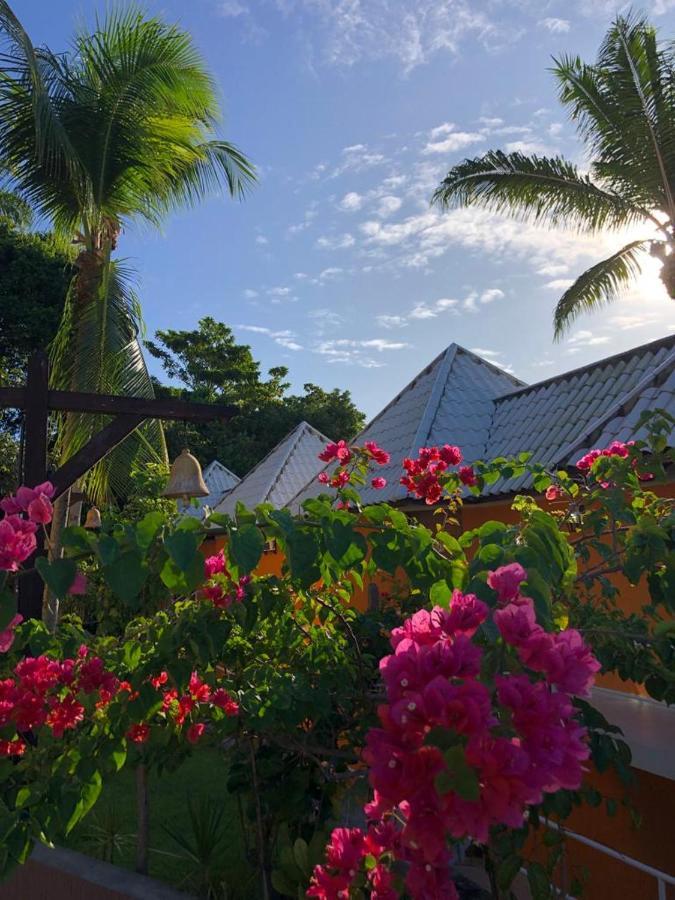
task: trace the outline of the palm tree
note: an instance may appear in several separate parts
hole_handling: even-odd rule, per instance
[[[639,272],[645,251],[662,260],[661,277],[670,297],[675,299],[675,51],[672,42],[657,44],[656,33],[644,17],[618,17],[609,29],[594,65],[585,64],[579,57],[555,59],[553,72],[559,84],[559,99],[568,110],[591,159],[589,175],[563,158],[492,151],[478,158],[468,159],[451,169],[431,199],[443,209],[475,205],[494,211],[512,213],[522,220],[572,226],[590,233],[640,224],[650,228],[642,240],[634,240],[580,275],[561,297],[554,312],[554,336],[559,339],[578,315],[612,302]]]
[[[253,167],[235,146],[216,137],[219,109],[214,83],[188,33],[132,9],[111,14],[90,33],[76,34],[71,52],[57,55],[44,47],[34,47],[6,0],[0,0],[0,159],[20,196],[59,233],[78,245],[77,270],[69,289],[63,320],[51,350],[53,387],[152,397],[152,384],[140,349],[141,313],[128,265],[112,256],[125,226],[140,219],[158,227],[170,210],[195,203],[223,184],[232,196],[240,198],[256,177]],[[166,458],[160,424],[149,422],[87,475],[86,492],[96,502],[123,492],[133,458]],[[68,414],[59,425],[58,451],[62,461],[74,453],[102,424],[92,416]]]

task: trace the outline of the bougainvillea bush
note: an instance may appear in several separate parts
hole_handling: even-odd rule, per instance
[[[0,533],[2,679],[0,683],[0,862],[5,873],[27,858],[35,841],[60,841],[95,804],[104,781],[125,765],[162,772],[207,746],[220,748],[230,762],[230,790],[237,795],[261,898],[276,892],[293,897],[451,898],[456,896],[450,860],[457,847],[473,846],[483,855],[495,894],[507,890],[519,870],[526,866],[534,897],[548,896],[562,847],[552,839],[547,859],[526,861],[527,836],[585,802],[597,805],[604,800],[584,779],[592,764],[630,779],[628,750],[616,730],[591,706],[589,689],[601,669],[645,685],[652,696],[670,702],[674,696],[672,611],[675,583],[672,503],[653,487],[665,478],[672,419],[652,416],[650,443],[615,444],[587,454],[570,471],[550,472],[523,456],[468,466],[456,446],[421,448],[416,458],[404,461],[401,480],[411,495],[431,507],[427,525],[386,503],[362,506],[357,489],[367,481],[376,489],[386,485],[378,468],[390,461],[385,448],[336,442],[321,452],[327,468],[318,478],[328,493],[305,501],[299,515],[267,505],[201,521],[150,510],[137,521],[111,519],[97,533],[77,527],[66,529],[61,559],[32,558],[37,529],[50,530],[52,487],[22,488],[4,502]],[[488,521],[474,532],[460,530],[461,507],[485,487],[530,472],[538,496],[515,496],[516,525]],[[34,564],[63,607],[57,628],[17,619],[13,585]],[[120,633],[92,634],[69,609],[94,604],[85,621],[96,622],[94,582],[131,610]],[[644,583],[649,600],[638,615],[620,609],[621,585]],[[281,576],[257,574],[266,541],[276,541],[285,559]],[[160,584],[173,601],[144,615],[143,596]],[[211,553],[206,539],[222,535],[225,549]],[[355,592],[371,597],[366,612],[353,603]]]

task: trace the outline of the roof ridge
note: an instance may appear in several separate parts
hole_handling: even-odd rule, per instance
[[[666,346],[671,342],[675,348],[675,333],[640,345],[610,356],[549,377],[538,382],[533,383],[495,397],[495,403],[524,393],[530,390],[534,390],[553,382],[573,377],[594,367],[612,363],[622,358],[650,350],[659,346]]]
[[[413,442],[408,455],[415,456],[419,447],[426,446],[431,429],[439,404],[444,392],[445,385],[450,374],[457,352],[461,348],[453,342],[445,351],[443,357],[439,363],[432,387],[413,439]]]
[[[262,502],[266,502],[274,487],[287,465],[289,460],[298,444],[308,424],[304,420],[285,436],[284,442],[293,436],[293,438],[278,469],[274,472],[271,480],[262,495]],[[283,441],[276,446],[282,445]]]

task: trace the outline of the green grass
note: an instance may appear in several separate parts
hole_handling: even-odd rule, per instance
[[[188,890],[191,885],[185,881],[189,866],[180,856],[180,848],[164,830],[162,824],[175,832],[191,835],[187,807],[188,799],[210,798],[224,806],[227,835],[223,845],[222,861],[229,898],[251,898],[255,893],[254,883],[249,880],[253,873],[246,859],[235,798],[228,793],[226,787],[228,768],[225,758],[216,750],[206,749],[194,753],[174,772],[151,776],[149,784],[150,800],[150,843],[149,875]],[[131,869],[135,868],[135,834],[137,830],[135,806],[135,777],[132,768],[126,768],[104,785],[102,795],[93,811],[70,835],[67,846],[96,857],[103,855],[92,836],[99,826],[104,826],[114,813],[116,832],[128,836],[113,858],[115,864]]]

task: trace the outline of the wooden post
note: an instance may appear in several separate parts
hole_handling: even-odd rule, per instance
[[[22,470],[23,483],[32,486],[42,483],[47,479],[47,450],[49,365],[47,356],[42,350],[32,355],[28,362],[25,395],[24,444],[24,454]],[[44,547],[44,537],[42,531],[36,533],[37,547],[35,552],[26,563],[26,568],[34,570],[20,576],[18,591],[18,612],[25,618],[40,618],[42,613],[43,581],[33,567],[37,556],[42,554]]]

